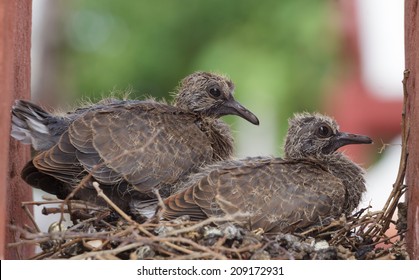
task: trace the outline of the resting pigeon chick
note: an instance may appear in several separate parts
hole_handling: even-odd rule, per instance
[[[156,203],[155,190],[159,190],[161,197],[167,197],[173,184],[185,177],[189,173],[195,171],[204,164],[230,158],[233,151],[233,143],[229,127],[218,118],[225,115],[237,115],[254,124],[259,124],[257,117],[233,99],[234,84],[224,76],[205,72],[196,72],[183,79],[174,98],[172,105],[152,100],[140,101],[130,100],[126,101],[112,100],[80,109],[61,117],[51,115],[37,106],[25,101],[17,101],[12,111],[12,136],[25,143],[31,143],[35,149],[43,151],[25,165],[21,175],[28,184],[64,199],[80,184],[84,185],[73,198],[101,204],[105,203],[97,194],[91,183],[97,181],[107,196],[123,210],[130,211],[134,202],[136,209],[146,208]]]
[[[192,220],[199,220],[214,216],[233,215],[238,213],[247,214],[241,218],[237,215],[236,221],[252,229],[262,228],[266,233],[287,232],[315,225],[330,218],[336,218],[343,214],[350,214],[357,206],[365,189],[364,170],[336,149],[349,144],[368,144],[373,142],[369,137],[341,132],[333,119],[323,115],[303,113],[295,115],[290,121],[284,149],[285,154],[284,158],[262,157],[222,161],[206,167],[199,173],[193,174],[187,182],[179,184],[180,191],[164,200],[164,205],[156,216],[166,219],[171,219],[188,214]]]
[[[143,102],[138,100],[120,100],[112,98],[106,98],[95,104],[76,109],[77,110],[63,114],[53,114],[47,112],[39,106],[29,101],[23,100],[16,100],[12,108],[12,125],[11,136],[24,144],[31,144],[35,151],[45,151],[49,149],[57,143],[62,135],[73,121],[88,110],[98,110],[103,109],[107,106],[121,104],[126,104],[138,102]]]

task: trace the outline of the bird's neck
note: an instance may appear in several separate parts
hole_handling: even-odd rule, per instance
[[[228,159],[233,155],[233,140],[229,126],[221,120],[209,117],[204,117],[206,118],[201,118],[198,124],[201,130],[206,133],[211,142],[211,145],[214,151],[213,156],[213,160],[216,161]]]
[[[351,161],[348,157],[341,153],[335,153],[322,159],[322,164],[331,174],[335,176],[341,180],[345,187],[346,193],[344,209],[346,214],[350,214],[359,204],[362,197],[362,194],[366,191],[364,175],[364,169],[355,163]]]

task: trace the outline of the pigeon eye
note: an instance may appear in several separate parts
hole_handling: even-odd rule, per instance
[[[217,98],[221,96],[221,92],[219,88],[215,87],[211,87],[209,90],[210,95],[216,98]]]
[[[318,127],[317,132],[317,134],[319,137],[326,138],[331,136],[333,132],[331,128],[325,125],[321,125],[323,126]]]

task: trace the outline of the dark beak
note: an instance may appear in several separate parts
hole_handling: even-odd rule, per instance
[[[343,132],[338,132],[335,136],[330,139],[330,144],[324,148],[323,149],[323,153],[327,154],[332,153],[341,147],[352,144],[370,144],[373,142],[372,139],[366,136],[354,134],[351,134]]]
[[[217,108],[217,115],[221,116],[230,115],[236,115],[241,117],[253,124],[258,125],[259,125],[259,121],[257,117],[251,112],[234,99],[230,99],[230,100],[225,101],[221,106]]]

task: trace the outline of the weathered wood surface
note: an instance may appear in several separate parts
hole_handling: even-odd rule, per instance
[[[22,201],[32,200],[32,191],[28,186],[21,187],[24,183],[20,178],[20,171],[30,156],[29,147],[19,144],[10,138],[10,109],[15,99],[29,99],[30,93],[30,62],[31,26],[32,0],[14,0],[12,1],[0,1],[0,84],[0,209],[0,259],[25,259],[31,254],[32,248],[28,247],[7,248],[7,244],[15,241],[15,233],[7,226],[11,224],[19,226],[29,223],[27,216],[20,206]]]
[[[409,254],[412,259],[419,259],[419,97],[419,86],[417,87],[419,83],[419,54],[418,50],[419,46],[419,11],[418,0],[405,0],[405,61],[406,69],[410,70],[410,74],[407,83],[407,87],[408,93],[406,115],[409,125],[409,135],[407,148],[408,154],[406,176],[406,183],[408,187],[407,193],[408,211],[407,219],[408,219],[407,245]]]

